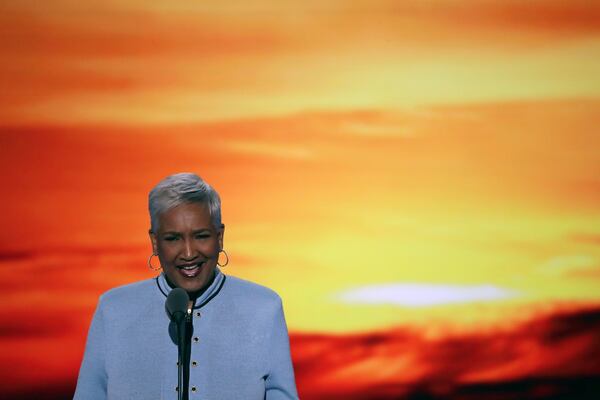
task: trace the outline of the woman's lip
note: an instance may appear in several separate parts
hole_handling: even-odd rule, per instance
[[[192,269],[197,267],[201,267],[204,263],[204,261],[201,261],[196,263],[186,264],[177,265],[175,266],[179,269]]]
[[[182,267],[178,267],[177,269],[182,276],[186,278],[193,278],[200,274],[201,268],[201,263],[197,264],[196,263],[194,268],[186,269]]]

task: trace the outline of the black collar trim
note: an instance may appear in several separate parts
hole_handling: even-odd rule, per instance
[[[204,306],[209,302],[217,295],[219,294],[226,280],[227,276],[223,274],[223,278],[216,291],[210,296],[203,301],[203,302],[198,305],[195,304],[195,299],[193,309],[198,309]],[[156,284],[161,293],[166,297],[169,295],[164,291],[160,285],[158,281],[159,277],[158,275],[155,279]]]
[[[223,286],[227,277],[225,276],[227,275],[223,275],[223,278],[216,291],[210,296],[201,303],[199,305],[195,305],[195,300],[193,309],[198,309],[204,306],[205,305],[215,297],[219,293]]]

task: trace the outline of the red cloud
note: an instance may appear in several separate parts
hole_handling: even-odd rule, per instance
[[[298,383],[303,399],[324,399],[341,398],[350,399],[437,398],[460,399],[468,398],[489,399],[520,399],[547,398],[542,394],[568,393],[577,399],[578,382],[589,384],[589,377],[600,377],[600,308],[560,313],[536,319],[510,330],[452,336],[437,340],[429,340],[418,332],[400,328],[384,332],[339,336],[327,335],[293,335],[292,341]],[[596,383],[589,389],[600,395],[600,385]]]

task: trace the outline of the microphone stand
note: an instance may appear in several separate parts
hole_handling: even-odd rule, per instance
[[[186,336],[186,324],[190,313],[188,308],[188,315],[182,315],[182,313],[177,313],[173,316],[176,321],[178,340],[178,400],[186,400],[189,396],[184,396],[184,379],[186,370],[189,370],[189,364],[185,362],[185,358],[187,343]]]
[[[189,376],[189,362],[184,362],[187,357],[187,325],[191,320],[191,310],[189,302],[190,301],[188,293],[183,288],[174,288],[169,294],[165,303],[165,307],[172,323],[175,323],[177,332],[178,360],[178,384],[177,388],[178,394],[178,400],[189,400],[189,393],[187,389],[184,397],[184,385],[186,389],[190,382],[185,382],[185,378]]]

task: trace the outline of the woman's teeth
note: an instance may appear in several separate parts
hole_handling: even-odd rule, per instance
[[[199,263],[187,266],[179,267],[181,269],[187,270],[191,270],[195,269],[199,267],[204,263],[202,262]]]
[[[177,269],[179,270],[180,274],[187,278],[194,278],[198,276],[200,274],[202,266],[205,264],[205,260],[201,262],[195,264],[182,266],[178,266]]]

